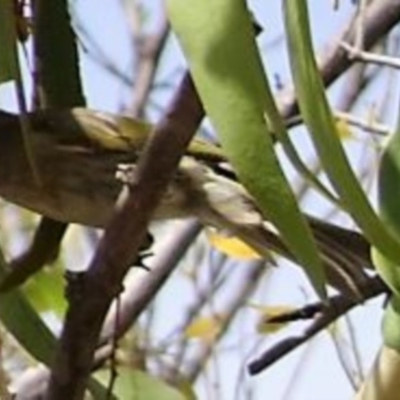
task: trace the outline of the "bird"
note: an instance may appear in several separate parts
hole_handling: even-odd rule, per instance
[[[150,123],[123,115],[82,108],[66,109],[45,109],[27,113],[28,137],[24,138],[18,115],[0,109],[0,198],[57,221],[105,229],[116,207],[124,198],[135,175],[136,165],[142,150],[153,129]],[[237,236],[268,259],[273,251],[295,262],[296,260],[274,228],[262,215],[255,201],[237,179],[220,146],[195,137],[191,142],[159,204],[153,216],[154,220],[196,217],[206,226],[211,226]],[[369,244],[360,233],[327,222],[305,214],[313,233],[325,265],[329,283],[340,291],[359,296],[356,282],[367,278],[364,269],[371,267]],[[38,173],[36,179],[33,169]]]

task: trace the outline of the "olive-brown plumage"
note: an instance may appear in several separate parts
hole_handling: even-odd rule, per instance
[[[18,116],[0,111],[0,196],[9,201],[56,220],[98,227],[105,227],[110,218],[117,203],[129,188],[129,182],[134,178],[135,164],[152,128],[147,123],[120,116],[78,108],[70,110],[46,110],[28,115],[30,130],[28,140],[34,163],[39,175],[39,181],[34,179],[31,162],[27,156],[20,127]],[[154,216],[157,219],[181,218],[193,216],[197,217],[205,224],[229,231],[242,239],[266,256],[270,256],[270,250],[277,251],[287,257],[292,258],[285,245],[264,220],[252,198],[239,183],[215,171],[215,166],[226,161],[219,147],[196,139],[190,146],[187,154],[182,160]],[[328,269],[328,273],[331,283],[345,290],[352,286],[354,280],[363,278],[361,267],[369,266],[369,246],[359,234],[323,222],[312,218],[308,218]]]

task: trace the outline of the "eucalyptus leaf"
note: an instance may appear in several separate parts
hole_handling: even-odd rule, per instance
[[[400,210],[399,206],[400,190],[400,110],[399,108],[398,122],[396,131],[392,133],[384,148],[379,167],[378,182],[378,189],[379,211],[381,217],[385,224],[396,236],[400,241]],[[374,248],[372,252],[373,260],[374,264],[380,275],[394,293],[389,303],[386,308],[383,324],[383,335],[386,346],[400,351],[400,264],[399,259],[391,259],[381,252],[379,248]]]
[[[344,150],[335,126],[334,119],[329,106],[322,81],[313,52],[306,0],[284,0],[284,6],[285,25],[288,38],[288,50],[292,72],[300,109],[303,119],[309,130],[318,154],[327,175],[340,198],[345,210],[350,213],[371,244],[391,260],[400,260],[400,242],[390,230],[384,225],[371,206],[352,169]]]
[[[276,227],[299,262],[304,268],[319,295],[325,296],[325,278],[323,266],[310,230],[299,210],[295,197],[283,173],[275,153],[269,123],[265,111],[268,105],[267,84],[258,50],[256,46],[251,19],[245,1],[217,0],[212,1],[194,0],[189,3],[185,0],[167,0],[167,9],[172,26],[186,55],[194,81],[208,115],[219,136],[222,146],[241,181],[256,200],[263,213]]]
[[[23,347],[28,352],[36,359],[44,364],[49,365],[55,348],[55,339],[52,333],[43,322],[24,295],[17,289],[0,295],[0,319],[7,329],[17,340]],[[7,270],[7,265],[1,252],[0,254],[0,275],[4,276]]]

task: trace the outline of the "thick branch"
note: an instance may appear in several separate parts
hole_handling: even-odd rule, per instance
[[[204,116],[204,111],[189,75],[185,75],[170,109],[157,126],[154,135],[147,145],[139,162],[136,183],[132,185],[129,197],[124,205],[115,214],[104,234],[86,275],[80,283],[83,289],[78,296],[72,296],[51,377],[47,397],[49,399],[82,399],[92,364],[93,355],[98,341],[100,330],[109,307],[114,297],[120,292],[123,279],[129,267],[129,263],[140,248],[149,221],[182,155]]]

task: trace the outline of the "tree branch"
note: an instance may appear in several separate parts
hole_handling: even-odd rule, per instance
[[[397,25],[400,18],[400,0],[376,0],[367,6],[363,18],[364,25],[363,34],[363,41],[364,49],[368,50],[379,40],[385,35],[389,33],[392,28]],[[357,33],[357,25],[353,19],[338,37],[336,44],[318,58],[322,60],[320,63],[320,68],[321,74],[325,87],[329,86],[355,62],[342,47],[340,43],[345,42],[351,44],[355,42]],[[278,96],[280,112],[285,119],[292,117],[298,114],[298,107],[294,88],[290,87]]]
[[[156,127],[153,137],[146,145],[138,165],[136,181],[131,188],[129,196],[122,208],[118,209],[107,228],[86,274],[77,284],[82,288],[78,296],[72,296],[52,372],[46,399],[58,400],[83,398],[87,380],[91,370],[93,356],[105,316],[113,299],[121,290],[122,282],[131,261],[139,249],[145,234],[148,223],[181,157],[204,116],[204,111],[196,92],[190,76],[186,73],[168,112]]]
[[[312,337],[327,327],[338,318],[360,303],[354,299],[343,295],[336,295],[329,300],[328,306],[324,306],[322,303],[310,304],[301,309],[269,319],[268,323],[280,323],[303,319],[316,318],[313,322],[305,331],[302,335],[285,339],[272,348],[268,350],[257,359],[249,364],[248,370],[251,375],[258,374],[299,346],[306,342]],[[388,292],[388,288],[379,277],[372,277],[361,287],[364,302],[383,293]]]

